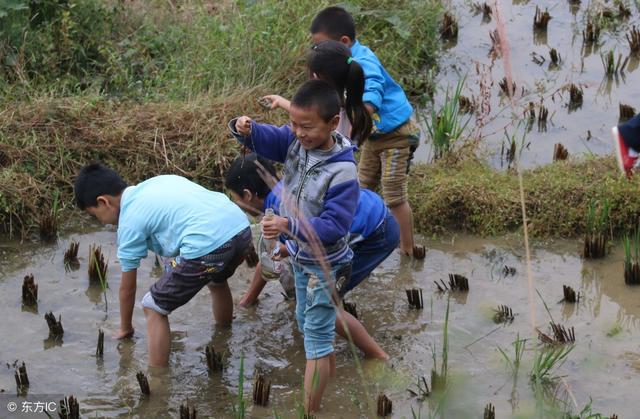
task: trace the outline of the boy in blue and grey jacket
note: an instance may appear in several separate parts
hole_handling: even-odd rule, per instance
[[[303,333],[307,362],[305,372],[305,411],[318,411],[323,392],[335,367],[334,341],[336,312],[332,297],[338,271],[349,267],[353,254],[347,241],[359,194],[354,149],[349,140],[334,131],[338,124],[341,102],[334,87],[320,80],[311,80],[302,85],[292,100],[290,112],[291,126],[278,127],[256,123],[244,115],[229,122],[229,127],[234,136],[244,145],[266,158],[284,163],[283,196],[280,214],[262,222],[264,238],[272,239],[285,235],[285,249],[281,251],[281,257],[290,256],[293,264],[296,287],[296,316],[299,328]]]
[[[358,169],[360,186],[367,189],[375,190],[380,183],[384,200],[400,225],[400,250],[405,254],[413,254],[414,257],[422,259],[425,255],[424,246],[415,245],[413,233],[413,214],[408,202],[407,183],[410,164],[415,150],[418,146],[420,133],[418,128],[411,120],[413,109],[400,85],[394,80],[371,50],[357,41],[355,24],[352,16],[343,7],[327,7],[319,12],[311,23],[310,32],[315,45],[330,40],[341,42],[350,48],[353,59],[362,67],[365,77],[365,90],[362,99],[374,122],[374,130],[361,146],[361,154]]]

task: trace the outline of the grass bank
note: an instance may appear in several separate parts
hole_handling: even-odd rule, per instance
[[[258,120],[281,123],[287,116],[280,112],[267,113],[257,105],[257,97],[270,93],[290,95],[305,77],[304,58],[310,43],[308,28],[315,13],[331,3],[327,1],[295,0],[281,2],[227,1],[149,1],[115,2],[96,0],[16,0],[0,6],[0,230],[23,237],[36,230],[40,216],[60,208],[62,218],[72,212],[72,181],[80,166],[98,159],[114,167],[131,183],[162,173],[181,174],[210,187],[219,187],[221,174],[238,151],[227,134],[226,122],[232,117],[247,113]],[[437,0],[353,0],[346,4],[356,18],[360,40],[373,48],[395,78],[409,82],[407,88],[414,100],[424,100],[430,72],[435,66],[438,43],[437,27],[442,4]]]
[[[470,159],[455,162],[444,161],[431,165],[417,165],[412,172],[409,185],[409,192],[417,229],[424,233],[441,233],[445,231],[462,231],[487,236],[522,230],[521,205],[517,174],[513,172],[498,172],[478,160]],[[585,231],[588,205],[594,200],[602,202],[609,200],[611,207],[611,227],[614,233],[626,231],[636,227],[640,210],[639,179],[628,180],[621,177],[613,157],[600,157],[559,162],[523,172],[525,196],[530,235],[537,237],[572,237]]]

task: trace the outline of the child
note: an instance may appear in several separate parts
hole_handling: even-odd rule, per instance
[[[410,120],[413,110],[402,88],[393,80],[372,51],[357,41],[355,26],[352,16],[342,7],[328,7],[319,12],[312,22],[310,30],[314,44],[318,45],[327,40],[339,41],[349,47],[353,58],[363,68],[365,77],[365,89],[363,100],[375,124],[374,132],[365,140],[362,147],[358,170],[360,185],[364,188],[374,190],[380,182],[382,186],[382,196],[396,218],[400,227],[400,248],[403,253],[410,254],[417,258],[425,258],[424,246],[415,246],[413,234],[413,215],[407,199],[407,178],[411,159],[419,141],[419,130]]]
[[[349,244],[354,253],[351,274],[346,283],[337,285],[338,295],[342,297],[368,277],[371,272],[388,257],[399,242],[399,228],[395,219],[389,212],[382,199],[374,192],[360,188],[360,196],[350,231]],[[259,171],[264,171],[275,180],[275,171],[270,162],[253,154],[249,154],[243,158],[237,158],[231,165],[226,175],[225,184],[236,204],[252,215],[262,214],[270,207],[277,213],[279,212],[282,181],[278,181],[271,191]],[[245,306],[254,304],[266,283],[259,274],[239,304]],[[282,284],[286,292],[288,285]]]
[[[147,322],[149,361],[150,366],[167,366],[170,352],[170,332],[168,314],[187,303],[206,284],[211,292],[214,318],[218,324],[227,325],[232,321],[233,301],[227,281],[242,261],[251,245],[251,234],[247,218],[243,211],[223,194],[210,191],[182,177],[171,175],[153,177],[137,185],[129,187],[115,171],[101,164],[92,164],[82,168],[75,181],[74,189],[77,206],[96,218],[103,224],[117,225],[117,253],[122,271],[119,294],[120,304],[120,330],[115,337],[125,338],[133,335],[132,317],[136,293],[137,271],[141,259],[146,257],[149,250],[166,257],[177,257],[173,268],[167,270],[143,297],[142,304]]]
[[[640,149],[640,113],[629,120],[619,125],[612,128],[612,132],[616,156],[620,170],[629,177],[632,175],[632,170],[636,167]]]
[[[399,239],[399,230],[395,219],[388,211],[381,198],[376,194],[368,190],[361,189],[357,208],[350,230],[350,247],[354,253],[351,274],[344,276],[344,283],[340,283],[340,277],[336,287],[338,295],[342,297],[366,278],[397,246]],[[240,207],[253,214],[259,214],[271,207],[277,214],[280,206],[280,195],[282,188],[282,181],[278,182],[271,192],[260,171],[263,170],[275,180],[275,172],[271,163],[252,154],[235,160],[231,165],[226,176],[225,185],[230,191],[233,199]],[[371,337],[361,323],[348,313],[340,310],[355,345],[363,351],[366,357],[387,360],[388,356]],[[258,265],[251,285],[240,301],[240,306],[248,306],[254,304],[266,284],[260,272],[262,266]],[[287,275],[280,275],[280,282],[288,295],[290,290]],[[336,332],[348,340],[341,321],[336,320]]]
[[[352,141],[360,144],[371,134],[372,120],[362,100],[364,94],[365,82],[363,69],[351,56],[349,48],[340,42],[329,40],[313,47],[307,57],[307,65],[310,78],[323,80],[333,85],[337,90],[342,102],[340,122],[336,130],[344,136],[350,137]],[[289,101],[278,95],[269,95],[264,98],[270,101],[272,110],[281,107],[288,112],[290,105]]]
[[[266,158],[284,163],[283,197],[280,214],[262,222],[264,238],[275,239],[281,235],[285,236],[286,251],[292,258],[296,287],[296,316],[299,328],[303,333],[307,361],[304,380],[306,412],[317,411],[325,388],[335,369],[335,355],[333,349],[336,313],[332,297],[337,272],[351,264],[352,252],[347,243],[348,232],[355,212],[359,191],[353,148],[349,140],[334,131],[339,121],[340,99],[334,87],[320,80],[310,80],[303,84],[292,99],[290,113],[291,126],[277,127],[253,122],[249,117],[243,116],[230,121],[229,127],[234,136],[244,145]]]

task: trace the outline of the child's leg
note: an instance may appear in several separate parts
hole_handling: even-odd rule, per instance
[[[227,326],[231,324],[233,319],[233,301],[231,292],[227,282],[226,281],[222,283],[212,284],[208,285],[211,294],[212,302],[212,307],[214,318],[217,324],[223,326]]]
[[[145,314],[147,325],[147,336],[149,359],[149,366],[162,367],[168,365],[170,350],[170,328],[167,315],[159,312],[150,307],[156,305],[154,304],[150,293],[147,293],[143,299],[143,310]]]
[[[339,310],[336,321],[336,333],[344,338],[353,342],[353,344],[363,352],[366,358],[372,358],[384,360],[388,360],[389,356],[377,343],[369,334],[363,324],[350,314],[343,310]]]
[[[304,405],[306,414],[320,410],[322,396],[331,375],[331,354],[330,354],[320,358],[307,360],[305,371],[304,388],[305,401]]]

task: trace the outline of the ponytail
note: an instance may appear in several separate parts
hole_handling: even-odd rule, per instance
[[[313,47],[309,54],[307,62],[310,77],[316,77],[332,84],[336,89],[340,97],[348,119],[352,127],[350,137],[353,142],[360,144],[369,136],[372,130],[372,119],[362,100],[364,92],[365,78],[363,68],[351,56],[350,49],[339,41],[327,40]]]
[[[365,86],[365,81],[364,72],[361,66],[357,62],[352,60],[349,65],[347,80],[345,84],[345,94],[346,98],[345,105],[345,110],[352,127],[350,138],[360,146],[366,138],[368,138],[372,131],[372,118],[365,106],[363,101],[363,97]]]

